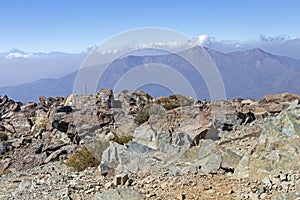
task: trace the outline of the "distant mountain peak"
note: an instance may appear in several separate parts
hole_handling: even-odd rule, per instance
[[[224,53],[205,47],[197,46],[180,52],[179,56],[175,56],[171,54],[157,55],[129,55],[116,60],[116,62],[112,63],[107,73],[104,86],[100,87],[110,87],[114,85],[116,81],[135,66],[141,66],[148,63],[159,63],[174,67],[174,69],[183,74],[193,87],[197,89],[204,98],[209,98],[205,81],[201,79],[201,74],[197,75],[194,70],[194,68],[180,57],[187,55],[191,57],[201,58],[203,50],[207,52],[215,63],[223,79],[227,98],[235,98],[239,97],[244,98],[260,98],[264,95],[272,93],[290,92],[300,94],[299,86],[300,82],[299,78],[300,74],[300,59],[296,59],[279,56],[271,54],[259,48],[229,53]],[[20,85],[0,88],[0,95],[4,94],[8,94],[15,99],[19,99],[23,101],[30,101],[35,100],[40,96],[64,96],[70,94],[73,89],[73,85],[76,74],[52,80],[41,80]],[[56,66],[56,70],[60,71],[64,68],[57,64],[61,62],[61,57],[54,62],[50,62],[55,56],[51,57],[51,59],[47,57],[44,67],[52,68]],[[70,63],[70,69],[74,69],[73,56],[67,56],[63,59],[72,59],[72,63]],[[20,53],[12,53],[13,58],[21,57]],[[82,60],[85,55],[75,58],[77,63]],[[26,61],[26,65],[31,63]],[[157,90],[156,94],[161,91]],[[37,56],[33,56],[34,60]]]
[[[6,54],[5,58],[10,59],[23,59],[28,58],[33,56],[33,54],[29,53],[27,53],[18,49],[14,49],[16,48],[12,49]]]
[[[256,48],[252,49],[246,50],[248,52],[252,52],[261,53],[265,53],[269,54],[269,53],[260,48]]]
[[[25,54],[26,52],[16,48],[13,48],[11,49],[7,52],[8,54],[13,53]]]

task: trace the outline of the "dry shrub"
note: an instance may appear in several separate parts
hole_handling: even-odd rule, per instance
[[[69,157],[69,158],[66,163],[66,164],[68,167],[72,167],[75,171],[82,171],[89,167],[96,167],[100,164],[98,160],[88,151],[86,147],[82,146],[84,147],[79,147],[75,153]]]

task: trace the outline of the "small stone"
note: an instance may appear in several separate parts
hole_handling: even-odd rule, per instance
[[[62,198],[62,200],[70,200],[72,199],[68,196],[70,195],[64,195]]]
[[[19,148],[21,146],[22,142],[23,141],[18,140],[18,141],[13,142],[11,145],[16,148]]]
[[[159,186],[156,184],[155,184],[151,187],[154,189],[158,188]]]
[[[268,196],[267,195],[266,193],[262,193],[260,196],[261,199],[264,199]]]
[[[287,175],[285,174],[280,174],[280,180],[283,181],[287,181]]]
[[[286,182],[281,184],[282,188],[282,189],[284,192],[288,192],[289,188],[289,184],[290,183]]]
[[[215,189],[210,189],[204,192],[207,192],[205,193],[212,194],[216,192]]]
[[[99,191],[101,188],[101,186],[95,186],[95,190]]]
[[[37,144],[32,147],[35,149],[35,154],[40,154],[42,151],[44,145],[41,143],[42,144]]]
[[[186,195],[187,194],[183,193],[181,194],[181,198],[179,199],[184,200],[186,199]]]
[[[148,198],[155,197],[157,195],[154,193],[150,193],[145,196]]]
[[[160,186],[163,190],[167,188],[169,184],[168,182],[162,182]]]
[[[249,195],[251,200],[258,200],[258,194],[251,192]]]
[[[91,188],[91,189],[85,191],[86,194],[93,193],[95,190],[95,188]]]
[[[109,182],[107,183],[103,186],[107,189],[111,188],[113,185],[113,183]]]
[[[197,185],[197,182],[192,181],[191,186],[193,186],[193,187]]]
[[[230,190],[226,193],[229,195],[234,193],[234,191],[232,190]]]
[[[132,179],[128,179],[125,184],[125,186],[132,186],[134,184],[134,180]]]

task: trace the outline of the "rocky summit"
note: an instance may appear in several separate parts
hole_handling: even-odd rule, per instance
[[[97,94],[84,96],[72,95],[65,97],[40,97],[38,102],[23,103],[14,101],[7,96],[0,98],[0,199],[66,199],[96,199],[206,199],[300,199],[300,96],[288,93],[265,96],[262,100],[246,99],[233,99],[229,101],[204,101],[196,100],[180,95],[173,95],[166,97],[153,98],[148,94],[141,92],[123,91],[117,94],[109,89],[102,89]]]

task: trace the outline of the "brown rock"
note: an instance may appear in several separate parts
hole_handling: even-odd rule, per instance
[[[282,102],[291,102],[297,99],[300,100],[300,96],[295,94],[287,93],[284,93],[280,94],[276,94],[268,95],[264,96],[263,101],[263,102],[270,103],[276,103],[278,104]]]

